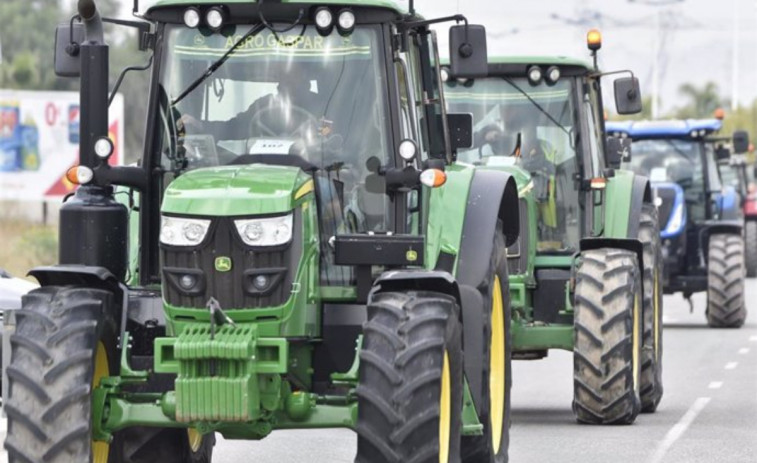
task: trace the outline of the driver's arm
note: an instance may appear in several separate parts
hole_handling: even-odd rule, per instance
[[[216,140],[244,140],[249,138],[251,121],[254,114],[266,106],[271,96],[269,95],[260,98],[255,101],[245,110],[239,113],[230,119],[225,121],[204,121],[200,123],[195,121],[201,128],[202,132],[212,134]],[[184,120],[185,124],[192,125],[191,121]]]

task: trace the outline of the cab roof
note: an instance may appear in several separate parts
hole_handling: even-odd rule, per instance
[[[625,134],[634,139],[657,138],[700,138],[711,133],[719,131],[722,127],[722,121],[718,119],[688,119],[684,120],[655,120],[639,121],[607,122],[605,126],[608,133],[620,133]]]
[[[562,56],[490,56],[488,59],[488,75],[491,77],[498,76],[519,77],[526,76],[529,68],[535,65],[541,67],[544,71],[551,66],[559,66],[563,76],[582,76],[594,71],[593,67],[587,62],[574,58]]]
[[[319,1],[305,0],[278,0],[274,2],[268,2],[272,5],[277,3],[288,4],[300,4],[308,6],[315,6],[319,5],[330,6],[343,6],[384,8],[401,15],[409,14],[407,6],[397,1],[389,0],[323,0]],[[248,5],[261,2],[255,0],[158,0],[153,6],[148,9],[148,15],[151,10],[165,7],[188,6],[239,5]]]
[[[492,57],[489,57],[489,64],[520,64],[533,65],[548,66],[552,65],[581,67],[588,71],[592,71],[593,69],[589,62],[575,58],[563,56],[496,56]]]

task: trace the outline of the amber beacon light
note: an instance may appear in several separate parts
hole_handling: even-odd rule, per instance
[[[602,45],[602,37],[600,31],[597,29],[590,29],[587,34],[587,45],[590,50],[595,51],[599,50]]]

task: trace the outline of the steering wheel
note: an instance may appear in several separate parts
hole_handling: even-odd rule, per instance
[[[267,106],[259,110],[251,117],[250,124],[250,138],[271,137],[292,137],[298,134],[301,138],[305,138],[307,128],[318,126],[318,120],[309,112],[301,107],[292,104],[282,105],[278,105]]]

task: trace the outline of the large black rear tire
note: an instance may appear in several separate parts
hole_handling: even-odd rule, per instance
[[[162,462],[209,462],[212,448],[212,435],[203,439],[196,452],[190,451],[187,431],[138,428],[116,433],[110,445],[92,440],[92,391],[102,377],[118,374],[119,365],[117,351],[118,317],[113,310],[113,294],[104,290],[76,287],[41,287],[24,296],[22,309],[16,313],[17,321],[16,331],[11,338],[11,362],[7,369],[9,380],[9,394],[5,408],[8,418],[8,431],[5,444],[10,463],[31,462],[63,463],[76,462],[113,463]],[[161,461],[152,457],[162,453],[156,447],[174,448],[174,453],[165,453]],[[187,437],[183,442],[181,432]]]
[[[706,314],[709,327],[730,328],[738,328],[744,324],[747,313],[744,296],[745,285],[744,242],[742,236],[734,234],[712,234],[709,243],[707,309]]]
[[[356,463],[431,463],[460,461],[460,445],[463,378],[462,357],[462,333],[457,302],[443,293],[419,292],[390,292],[375,294],[368,306],[368,320],[365,325],[360,360],[357,431],[358,441]]]
[[[578,422],[592,424],[632,424],[641,409],[640,394],[640,365],[642,326],[640,275],[636,256],[629,251],[605,248],[583,252],[577,269],[574,305],[574,390],[573,409]]]
[[[482,335],[485,340],[482,361],[483,368],[481,382],[483,386],[482,401],[479,412],[479,420],[483,426],[483,435],[462,436],[462,451],[463,461],[467,463],[506,463],[508,459],[510,415],[510,395],[512,382],[511,367],[512,340],[510,331],[511,321],[511,312],[505,239],[502,230],[502,224],[498,223],[495,235],[489,273],[490,279],[487,291],[487,317]]]
[[[643,288],[644,292],[643,301],[643,341],[642,345],[640,386],[641,408],[641,413],[654,413],[661,400],[663,393],[662,370],[663,311],[661,287],[661,272],[663,267],[657,207],[651,204],[643,204],[640,220],[639,239],[643,245]]]
[[[752,219],[745,222],[745,251],[746,273],[747,277],[757,277],[757,220]]]

